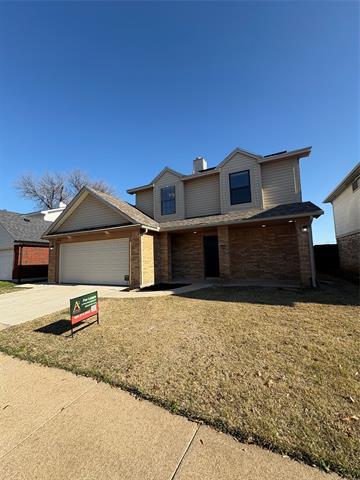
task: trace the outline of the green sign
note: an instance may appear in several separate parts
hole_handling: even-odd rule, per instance
[[[70,300],[70,319],[71,325],[76,324],[92,316],[97,315],[97,320],[99,324],[98,293],[96,291],[71,299]]]

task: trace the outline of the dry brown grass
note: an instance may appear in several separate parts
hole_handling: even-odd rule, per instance
[[[181,296],[101,301],[101,323],[82,330],[72,339],[62,335],[40,333],[35,330],[67,316],[55,314],[0,332],[0,350],[30,360],[88,375],[125,388],[189,417],[202,420],[243,440],[253,442],[352,477],[360,476],[360,394],[359,313],[357,288],[343,281],[339,286],[323,285],[317,291],[308,291],[250,288],[212,288]]]

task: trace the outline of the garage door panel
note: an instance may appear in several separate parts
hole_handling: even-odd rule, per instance
[[[13,249],[9,250],[6,250],[0,251],[0,280],[12,280],[13,266],[14,257],[14,253]]]
[[[124,280],[124,276],[129,275],[129,240],[126,238],[122,239],[117,239],[87,242],[66,243],[61,245],[60,258],[60,282],[65,283],[79,283],[100,284],[127,285],[129,282]]]

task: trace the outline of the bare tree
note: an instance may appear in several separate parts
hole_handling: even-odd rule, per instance
[[[22,175],[14,185],[23,197],[33,201],[39,208],[44,208],[48,209],[57,208],[60,202],[68,203],[78,192],[85,185],[90,186],[96,190],[110,194],[113,193],[113,189],[103,181],[91,181],[86,173],[76,170],[68,174],[54,173],[45,173],[41,178],[37,179],[31,174]]]
[[[84,186],[88,186],[98,191],[112,195],[114,191],[112,187],[101,180],[91,181],[86,173],[80,170],[75,170],[69,174],[67,180],[67,187],[71,195],[71,196],[75,196],[80,189]]]

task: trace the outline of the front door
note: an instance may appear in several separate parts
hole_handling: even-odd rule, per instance
[[[219,277],[219,261],[218,240],[218,236],[203,236],[204,248],[204,255],[205,273],[205,277]]]

